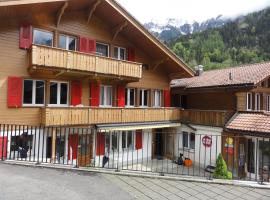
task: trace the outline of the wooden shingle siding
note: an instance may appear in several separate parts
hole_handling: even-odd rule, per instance
[[[247,98],[246,100],[247,96],[247,93],[245,92],[238,92],[237,94],[236,92],[237,100],[237,110],[240,111],[245,111],[247,108]],[[254,101],[253,102],[254,104]]]

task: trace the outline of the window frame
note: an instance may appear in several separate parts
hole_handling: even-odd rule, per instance
[[[122,147],[121,149],[125,151],[126,150],[135,150],[135,131],[126,131],[121,131],[121,147]],[[129,133],[131,132],[132,136],[132,140],[131,143],[132,147],[128,147],[128,133]],[[126,136],[125,140],[125,144],[126,142],[124,149],[123,146],[123,136],[125,132],[125,138]]]
[[[22,102],[23,102],[22,105],[24,107],[41,107],[45,106],[45,100],[46,99],[45,94],[45,90],[46,84],[45,80],[31,79],[23,79],[23,87]],[[24,103],[24,90],[25,86],[24,82],[25,80],[30,81],[32,81],[33,85],[32,83],[32,102],[33,103],[29,104]],[[43,82],[44,84],[43,94],[44,94],[43,102],[44,102],[43,104],[38,104],[34,103],[36,102],[36,82],[38,81]]]
[[[246,95],[246,109],[247,111],[251,111],[252,109],[252,102],[253,104],[252,100],[253,102],[252,97],[253,96],[251,92],[248,92]],[[250,94],[250,99],[249,97]],[[250,109],[249,107],[250,104]]]
[[[149,98],[148,100],[149,94],[149,90],[147,89],[140,89],[140,95],[139,93],[140,97],[139,97],[142,104],[143,102],[143,105],[140,104],[140,101],[139,103],[139,107],[140,107],[144,108],[149,107]],[[144,93],[145,95],[144,91],[147,91],[147,105],[144,105]],[[142,95],[141,97],[141,93],[142,91]]]
[[[78,40],[76,36],[69,35],[61,33],[60,33],[58,37],[58,48],[62,49],[64,48],[61,48],[59,43],[60,41],[60,37],[62,36],[67,37],[68,40],[66,40],[66,46],[64,50],[71,51],[77,51],[77,45],[78,47],[77,43],[78,45]],[[68,49],[68,46],[69,42],[68,43],[67,41],[69,41],[70,37],[71,38],[74,38],[75,40],[75,50],[72,50]]]
[[[256,111],[260,111],[261,109],[261,97],[260,93],[255,93],[255,106],[254,110]]]
[[[50,31],[45,29],[37,28],[33,28],[32,35],[33,35],[32,42],[34,45],[38,45],[52,47],[54,46],[54,38],[55,36],[53,31]],[[51,33],[52,35],[52,45],[51,46],[42,44],[37,44],[34,42],[35,34],[34,35],[35,31],[35,30],[43,32]]]
[[[107,56],[102,55],[98,52],[97,51],[97,47],[96,50],[96,55],[109,58],[110,56],[110,45],[106,43],[100,42],[96,42],[96,46],[98,44],[102,45],[107,46],[108,54]]]
[[[136,102],[136,92],[135,88],[124,88],[126,89],[125,92],[127,92],[127,100],[125,102],[125,107],[131,107],[131,108],[135,107],[136,103],[135,100]],[[130,95],[132,89],[134,92],[134,105],[130,105],[130,99],[131,99]]]
[[[183,149],[194,150],[195,150],[196,146],[195,147],[196,143],[196,134],[193,132],[182,131],[182,145]],[[191,137],[192,133],[194,136],[194,148],[191,148]],[[185,146],[184,145],[184,135],[187,135],[188,140],[187,141],[188,145],[187,143],[187,147]]]
[[[70,96],[70,86],[69,82],[65,81],[60,81],[52,80],[48,83],[50,84],[53,83],[57,83],[57,104],[51,104],[51,103],[50,101],[48,105],[51,107],[67,107],[69,106]],[[61,104],[61,85],[62,83],[67,84],[67,104]],[[51,97],[51,93],[50,91],[50,95]]]
[[[114,46],[113,49],[113,58],[114,58],[118,60],[127,60],[127,49],[123,47],[118,46]],[[125,50],[124,51],[124,59],[121,59],[120,57],[121,49]],[[118,51],[117,59],[114,54],[114,49],[117,48],[117,53]]]
[[[154,90],[154,98],[153,107],[157,107],[156,108],[162,107],[162,91],[160,90]],[[159,103],[161,104],[157,105],[156,106],[157,101],[156,103],[156,96],[158,92],[159,94]]]
[[[112,107],[113,105],[113,86],[109,85],[100,85],[100,101],[99,106],[102,107]],[[107,88],[111,88],[111,97],[110,101],[111,105],[102,105],[101,94],[102,89],[101,91],[102,86],[104,89],[104,96],[103,94],[104,98],[104,102],[108,101],[107,100],[107,92],[106,92],[105,93],[105,89],[106,87],[106,91],[107,91]]]

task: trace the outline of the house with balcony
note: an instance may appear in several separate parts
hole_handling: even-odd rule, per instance
[[[21,159],[40,162],[54,162],[66,164],[75,163],[81,166],[101,164],[105,154],[111,163],[128,162],[166,156],[167,149],[163,150],[166,142],[168,151],[172,148],[167,142],[169,136],[160,134],[170,131],[175,132],[180,125],[181,109],[172,107],[170,96],[170,83],[172,79],[192,77],[194,73],[188,66],[152,35],[134,18],[114,0],[55,0],[12,1],[0,1],[0,39],[1,43],[0,54],[0,137],[0,151],[2,159]]]
[[[213,70],[203,72],[203,66],[196,67],[196,77],[173,80],[171,85],[172,99],[172,106],[184,108],[181,112],[181,121],[182,125],[177,130],[183,134],[179,137],[180,148],[183,153],[193,159],[197,163],[205,163],[205,165],[215,165],[215,161],[217,154],[222,153],[223,157],[227,163],[229,170],[232,171],[234,176],[241,178],[259,179],[264,166],[270,168],[270,162],[269,157],[270,153],[269,148],[270,143],[269,136],[270,132],[269,128],[270,96],[270,62],[246,65],[237,67]]]

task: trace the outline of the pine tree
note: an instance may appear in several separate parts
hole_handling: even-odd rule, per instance
[[[232,179],[232,173],[227,170],[227,166],[226,163],[221,154],[220,153],[216,161],[216,167],[214,172],[213,177],[219,179]]]

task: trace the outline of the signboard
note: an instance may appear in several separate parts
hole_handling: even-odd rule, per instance
[[[202,142],[205,147],[211,147],[212,145],[212,138],[211,137],[206,135],[207,136],[205,136],[202,138]]]
[[[227,137],[225,141],[224,148],[225,146],[225,152],[229,154],[233,154],[234,150],[234,143],[233,138],[229,137]]]

